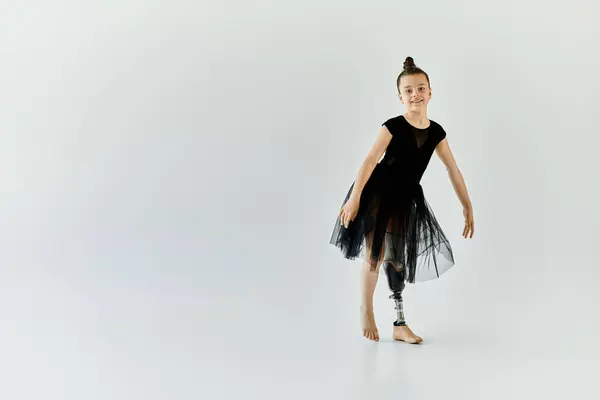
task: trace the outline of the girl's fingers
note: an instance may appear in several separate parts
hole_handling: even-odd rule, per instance
[[[463,234],[464,238],[471,238],[473,237],[474,229],[474,224],[472,220],[467,220],[465,223],[465,228],[464,226]]]
[[[340,221],[342,225],[346,228],[348,228],[350,222],[355,219],[356,213],[351,214],[344,208],[343,207],[340,211],[339,216]]]

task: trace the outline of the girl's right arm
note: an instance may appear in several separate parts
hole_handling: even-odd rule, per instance
[[[382,126],[377,137],[375,142],[368,153],[358,171],[357,174],[351,195],[351,199],[355,200],[359,200],[363,189],[374,169],[386,150],[392,138],[391,134],[386,126]]]
[[[341,223],[347,228],[354,219],[357,214],[359,208],[361,192],[377,164],[386,150],[388,145],[391,140],[392,136],[386,126],[382,126],[376,139],[370,150],[359,169],[356,177],[351,195],[340,211],[339,216]]]

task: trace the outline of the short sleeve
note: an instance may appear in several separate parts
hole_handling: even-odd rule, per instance
[[[446,132],[442,125],[436,122],[432,121],[432,124],[434,124],[435,130],[435,138],[437,142],[439,142],[443,141],[446,137]]]
[[[440,126],[440,142],[444,140],[445,139],[447,135],[446,132],[443,127]]]
[[[392,135],[394,135],[396,129],[394,127],[394,120],[395,119],[391,118],[382,123],[382,126],[385,126]]]

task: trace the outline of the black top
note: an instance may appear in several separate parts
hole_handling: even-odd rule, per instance
[[[432,155],[437,145],[446,137],[446,133],[441,125],[432,120],[428,128],[418,128],[413,126],[405,119],[404,115],[400,115],[390,119],[383,123],[393,136],[380,163],[391,167],[397,172],[403,176],[414,180],[418,182],[420,181],[428,165]]]

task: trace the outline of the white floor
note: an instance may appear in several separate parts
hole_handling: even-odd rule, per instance
[[[230,275],[173,267],[173,274],[143,274],[136,269],[106,272],[39,271],[35,274],[11,272],[12,282],[4,278],[1,293],[1,361],[3,381],[0,391],[2,399],[282,399],[332,398],[337,399],[562,399],[597,399],[600,393],[595,379],[599,370],[600,346],[597,339],[598,315],[590,312],[598,302],[592,283],[580,282],[578,291],[563,281],[561,293],[554,293],[551,280],[534,290],[525,281],[504,286],[482,280],[478,286],[462,287],[466,278],[471,282],[491,273],[469,267],[455,268],[438,280],[408,287],[405,293],[406,316],[412,328],[426,340],[420,346],[391,341],[391,323],[395,313],[383,279],[376,292],[376,309],[382,340],[376,344],[361,338],[358,322],[358,264],[340,260],[333,250],[318,273],[303,273],[301,264],[280,264],[281,270],[262,269],[262,276],[243,273],[241,264],[230,266]]]

